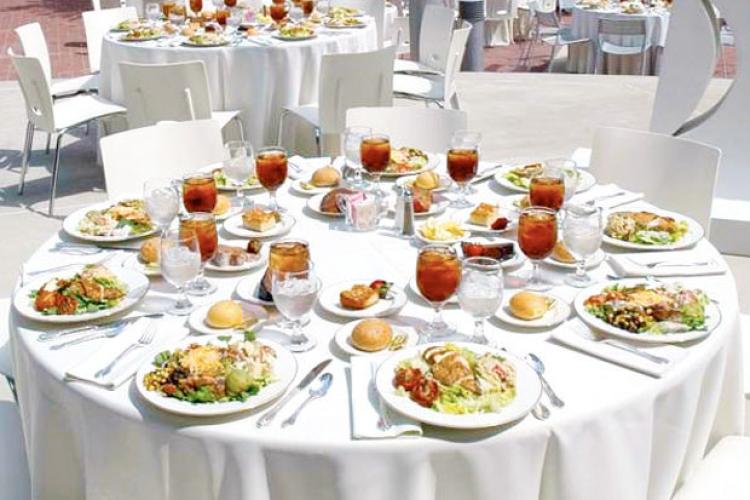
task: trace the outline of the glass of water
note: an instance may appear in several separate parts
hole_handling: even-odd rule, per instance
[[[564,243],[576,259],[576,273],[566,277],[565,283],[572,286],[581,288],[591,285],[593,281],[585,269],[587,259],[594,255],[601,246],[604,227],[604,220],[602,208],[577,205],[572,205],[566,209],[566,214],[562,224],[563,238]]]
[[[575,161],[565,158],[554,158],[544,161],[545,169],[561,172],[564,183],[564,201],[567,203],[576,192],[580,179],[580,174]]]
[[[304,352],[313,348],[316,344],[315,339],[307,336],[302,329],[303,321],[312,309],[317,299],[321,286],[321,282],[315,275],[310,262],[307,270],[295,272],[272,271],[272,292],[274,304],[284,317],[291,322],[292,332],[288,348],[293,352]]]
[[[461,281],[458,291],[457,297],[462,310],[470,315],[474,321],[474,332],[470,338],[471,342],[479,344],[488,344],[484,331],[484,326],[486,319],[492,316],[501,306],[503,294],[503,274],[501,265],[497,260],[484,257],[471,257],[463,261],[463,268]]]
[[[180,195],[171,179],[163,178],[148,179],[144,184],[144,201],[146,211],[152,221],[164,232],[168,229],[171,223],[178,213],[180,205]]]
[[[236,195],[237,203],[240,209],[244,209],[246,202],[244,195],[243,188],[253,172],[254,160],[254,153],[251,143],[244,141],[234,140],[226,143],[225,148],[228,158],[224,163],[223,171],[225,175],[236,187]]]
[[[363,138],[372,135],[372,129],[368,127],[353,126],[346,129],[343,135],[342,143],[343,155],[345,158],[346,164],[354,174],[346,179],[351,187],[361,189],[365,189],[368,187],[362,175],[362,170],[360,150],[360,146]]]
[[[185,285],[197,277],[201,266],[201,257],[197,235],[192,231],[173,229],[165,232],[161,238],[160,261],[161,272],[166,281],[176,287],[180,296],[168,312],[174,315],[186,315],[192,312],[194,306],[185,293]]]
[[[145,7],[146,18],[150,21],[150,24],[154,25],[161,15],[161,9],[158,3],[153,2],[151,3],[147,3]]]

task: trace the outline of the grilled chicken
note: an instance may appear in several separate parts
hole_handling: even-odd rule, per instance
[[[467,360],[458,352],[440,347],[433,347],[425,350],[423,357],[426,362],[432,365],[431,370],[434,378],[442,384],[447,385],[459,384],[463,388],[476,394],[480,394],[481,390],[477,381]]]

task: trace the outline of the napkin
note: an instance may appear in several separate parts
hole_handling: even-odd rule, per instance
[[[66,380],[86,381],[110,390],[114,390],[132,377],[143,363],[153,358],[165,345],[176,342],[185,337],[189,333],[187,329],[170,324],[169,320],[141,318],[119,335],[113,338],[103,341],[104,345],[81,362],[68,368],[65,375]],[[159,322],[154,339],[150,345],[133,350],[116,364],[114,368],[106,375],[100,378],[95,377],[95,373],[105,366],[130,345],[136,343],[151,322]]]
[[[590,162],[592,151],[590,148],[579,148],[581,147],[575,149],[571,156],[571,160],[575,162],[578,168],[589,168]]]
[[[380,399],[374,384],[373,375],[382,361],[379,357],[367,356],[352,356],[350,360],[351,372],[351,397],[352,429],[353,439],[377,439],[398,437],[404,435],[422,436],[422,429],[419,423],[407,417],[388,410],[384,404],[382,404],[383,411],[387,414],[392,426],[387,430],[381,430],[378,425],[380,417],[379,409]]]
[[[289,177],[293,179],[309,179],[314,170],[326,166],[331,165],[332,161],[330,157],[307,158],[297,155],[288,158],[289,167],[288,172]]]
[[[551,338],[562,344],[587,353],[591,355],[622,366],[660,379],[677,363],[687,355],[687,349],[673,345],[653,345],[639,344],[637,348],[648,353],[667,359],[668,363],[660,364],[617,347],[600,342],[607,337],[599,337],[578,317],[561,325],[551,332]],[[616,339],[617,342],[625,343],[636,347],[624,340]]]
[[[592,200],[597,200],[593,205],[606,209],[613,208],[640,200],[644,197],[643,193],[637,193],[626,190],[614,184],[608,184],[604,185],[597,185],[588,190],[583,193],[575,195],[571,200],[574,203],[581,204],[585,204]],[[622,191],[624,194],[617,196],[613,196]]]
[[[694,250],[688,251],[658,252],[621,254],[611,254],[608,258],[613,271],[620,277],[668,276],[697,276],[722,274],[726,272],[726,267],[707,253]],[[664,261],[664,265],[658,265],[654,267],[645,267],[650,263],[660,263]],[[702,265],[687,265],[691,263],[706,263]],[[682,266],[678,264],[686,264]]]

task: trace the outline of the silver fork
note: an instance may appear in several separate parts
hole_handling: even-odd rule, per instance
[[[704,261],[682,262],[672,262],[668,260],[664,260],[646,263],[645,264],[636,262],[633,258],[627,258],[632,262],[637,265],[649,269],[653,269],[659,267],[683,267],[702,266],[706,266],[711,264],[714,262],[712,260]]]
[[[618,197],[623,195],[627,193],[624,191],[618,191],[618,192],[593,198],[585,203],[585,204],[590,206],[594,205],[598,202],[608,199]]]
[[[114,366],[130,352],[137,349],[147,347],[153,340],[158,322],[157,320],[152,320],[136,343],[133,343],[124,350],[107,365],[95,373],[95,378],[100,378],[110,373]]]
[[[29,277],[33,277],[38,275],[45,274],[66,269],[68,268],[89,265],[100,265],[105,263],[109,261],[115,257],[118,253],[111,253],[102,258],[97,260],[93,262],[85,262],[71,263],[67,264],[44,269],[25,272],[25,275]]]
[[[372,363],[370,364],[371,378],[370,389],[372,392],[378,403],[378,408],[379,418],[377,424],[379,430],[386,431],[391,428],[392,424],[387,414],[387,410],[384,406],[383,400],[377,392],[376,383],[376,375],[377,371]]]

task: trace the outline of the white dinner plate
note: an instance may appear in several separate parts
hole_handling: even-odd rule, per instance
[[[440,161],[437,155],[425,152],[428,158],[426,165],[420,169],[404,172],[382,172],[382,178],[396,178],[406,176],[418,175],[419,174],[431,170],[435,168],[439,165]]]
[[[501,266],[504,270],[520,266],[526,261],[526,257],[521,250],[517,242],[506,238],[484,236],[486,237],[473,237],[467,238],[462,242],[486,244],[499,243],[514,243],[514,251],[513,256],[509,259],[500,262]],[[459,245],[460,254],[464,258],[468,258],[463,253]]]
[[[253,275],[244,278],[239,281],[235,289],[235,292],[240,299],[255,304],[269,306],[274,306],[274,302],[260,299],[258,296],[258,291],[262,275]]]
[[[687,222],[688,226],[688,232],[683,235],[681,239],[674,243],[666,245],[649,245],[638,243],[623,241],[609,236],[605,233],[603,236],[603,242],[610,245],[631,250],[658,251],[666,251],[683,249],[694,245],[702,239],[704,235],[704,230],[698,222],[691,218],[680,214],[659,209],[647,210],[658,215],[672,217],[678,222],[683,221]],[[614,210],[605,213],[605,222],[610,215],[624,210]]]
[[[108,267],[127,288],[127,295],[115,306],[109,309],[88,313],[73,315],[45,315],[34,309],[34,300],[29,296],[53,278],[70,278],[82,270],[84,265],[70,270],[50,274],[35,279],[15,292],[13,302],[16,309],[23,317],[33,320],[49,323],[72,323],[83,322],[105,318],[115,315],[132,307],[139,302],[149,289],[149,280],[144,274],[131,269],[120,267]]]
[[[272,35],[273,38],[284,41],[296,42],[297,41],[304,41],[313,39],[317,37],[317,34],[314,33],[310,35],[298,37],[285,37],[280,35],[276,33]]]
[[[430,205],[430,209],[426,212],[414,213],[414,218],[422,218],[440,215],[447,209],[450,204],[450,201],[441,195],[437,194],[434,195],[432,204]],[[393,214],[395,214],[395,209],[396,199],[393,197],[388,197],[388,211]]]
[[[255,340],[272,348],[276,353],[276,358],[273,369],[275,380],[242,403],[237,401],[214,403],[192,403],[164,396],[155,391],[148,391],[143,384],[144,376],[155,368],[152,359],[148,359],[139,369],[136,374],[136,386],[139,393],[148,402],[161,409],[171,413],[194,417],[211,417],[231,414],[256,408],[264,405],[276,399],[283,394],[294,379],[297,371],[297,363],[292,353],[287,350],[279,344],[263,339]],[[209,344],[220,345],[224,342],[213,336],[191,337],[165,349],[171,351],[177,348],[184,348],[191,344]],[[242,339],[242,335],[235,335],[232,340],[237,341]]]
[[[181,44],[188,47],[201,48],[206,48],[221,47],[226,46],[231,42],[227,39],[222,39],[221,41],[210,43],[196,43],[189,40],[190,39],[185,39]]]
[[[607,254],[602,249],[598,249],[595,254],[587,259],[585,265],[585,269],[592,269],[598,267],[606,258]],[[576,270],[577,268],[577,263],[567,263],[556,260],[550,256],[543,260],[545,264],[563,269]]]
[[[563,322],[569,318],[571,314],[571,308],[566,301],[557,296],[549,294],[539,293],[554,300],[550,308],[542,317],[531,320],[524,320],[516,317],[511,314],[509,304],[510,300],[515,293],[506,295],[500,308],[496,313],[496,317],[505,323],[523,328],[550,328]]]
[[[160,39],[165,37],[165,35],[162,34],[153,36],[134,39],[130,39],[126,35],[120,36],[118,40],[122,42],[129,43],[133,43],[151,41]]]
[[[357,319],[341,326],[336,332],[334,336],[334,342],[342,351],[351,356],[369,356],[389,354],[393,352],[387,348],[382,350],[373,352],[360,350],[353,345],[351,341],[351,334],[354,328],[359,324],[361,320]],[[418,344],[419,339],[419,335],[415,327],[397,319],[399,318],[387,319],[393,331],[393,337],[400,335],[406,335],[406,342],[399,350],[413,346]]]
[[[261,252],[261,254],[256,256],[250,260],[241,265],[235,266],[230,265],[228,266],[219,266],[213,263],[213,260],[206,261],[205,269],[216,272],[223,272],[230,273],[243,271],[247,271],[259,268],[263,266],[268,262],[264,252]],[[245,246],[243,242],[233,241],[220,241],[220,244],[232,246],[243,247]]]
[[[339,186],[332,186],[316,187],[311,185],[306,181],[302,179],[297,179],[292,182],[290,186],[290,190],[298,194],[305,196],[311,196],[319,194],[324,194],[334,188]],[[303,184],[310,186],[307,188],[303,187]]]
[[[399,394],[393,384],[395,369],[403,360],[419,355],[430,346],[445,345],[440,343],[415,346],[398,351],[382,363],[376,375],[376,387],[382,399],[389,407],[398,412],[423,423],[442,427],[458,429],[475,429],[493,427],[513,422],[525,417],[538,402],[541,395],[541,384],[538,375],[528,364],[511,354],[489,346],[459,342],[454,342],[457,346],[468,349],[480,355],[488,352],[506,359],[513,365],[516,371],[516,394],[514,399],[498,412],[466,414],[447,414],[423,407],[405,396]]]
[[[574,301],[574,308],[579,317],[592,328],[603,333],[631,341],[649,343],[682,343],[701,339],[709,335],[721,322],[721,312],[719,308],[714,302],[710,302],[705,308],[706,324],[706,329],[679,333],[653,334],[644,333],[638,334],[615,327],[591,314],[585,308],[584,303],[589,297],[600,293],[605,288],[615,284],[623,286],[631,286],[646,282],[642,279],[630,279],[628,280],[621,280],[611,283],[598,283],[580,291]]]
[[[431,304],[422,294],[417,284],[416,280],[416,276],[413,276],[409,282],[409,286],[413,292],[424,300],[426,304]],[[455,293],[444,303],[447,305],[457,305],[458,303],[457,295]]]
[[[325,28],[334,30],[353,29],[360,29],[364,28],[369,24],[365,22],[360,22],[359,24],[353,25],[348,25],[344,26],[340,25],[333,25],[328,23],[324,23]]]
[[[435,244],[452,245],[461,242],[469,237],[469,232],[465,230],[463,236],[455,238],[448,240],[432,240],[425,237],[422,233],[421,228],[423,223],[416,228],[415,235],[417,239],[421,242],[425,244]]]
[[[333,213],[325,212],[320,209],[321,202],[323,198],[327,193],[323,193],[312,196],[308,199],[306,204],[307,208],[317,214],[325,217],[336,218],[343,218],[345,214],[341,213]]]
[[[442,192],[446,190],[451,186],[452,180],[448,177],[444,175],[439,175],[439,185],[437,188],[430,190],[434,193]],[[411,175],[400,177],[395,181],[395,184],[401,186],[407,186],[411,187],[414,183],[418,175]]]
[[[147,265],[140,259],[139,253],[133,252],[128,252],[122,263],[122,267],[139,272],[147,276],[161,276],[160,265]]]
[[[188,324],[191,329],[201,334],[208,335],[225,335],[235,333],[241,329],[233,328],[216,328],[207,324],[206,317],[209,310],[213,304],[207,304],[194,310],[190,315],[188,319]],[[243,310],[245,318],[254,317],[261,321],[268,319],[268,314],[263,307],[256,305],[238,302]],[[250,325],[251,330],[256,325]]]
[[[326,311],[339,317],[354,318],[381,317],[392,315],[397,313],[403,308],[407,301],[406,293],[401,289],[393,285],[389,293],[394,297],[391,299],[381,299],[373,305],[365,309],[359,310],[355,310],[344,308],[340,303],[339,295],[341,291],[351,288],[354,284],[361,284],[368,285],[377,278],[354,280],[343,281],[325,288],[319,295],[318,301],[321,307]]]
[[[498,184],[507,189],[514,191],[526,193],[528,192],[528,187],[524,188],[516,185],[511,182],[506,178],[506,174],[515,169],[525,165],[508,165],[500,168],[495,174],[494,179]],[[576,193],[580,193],[589,189],[595,185],[596,181],[595,177],[587,171],[582,169],[577,169],[580,175],[578,184],[576,189]]]
[[[281,213],[281,220],[273,227],[266,231],[254,231],[249,229],[244,226],[242,218],[242,214],[235,215],[224,221],[223,228],[229,233],[235,236],[246,238],[268,238],[281,235],[290,231],[295,224],[296,221],[294,217],[288,213]]]
[[[81,233],[78,229],[80,223],[88,212],[98,210],[102,210],[115,205],[118,202],[106,201],[108,202],[99,203],[82,208],[75,211],[66,217],[63,222],[63,230],[69,235],[82,240],[94,242],[119,242],[140,239],[155,234],[158,230],[155,225],[151,231],[135,235],[135,234],[111,236],[98,236]],[[126,197],[122,200],[130,199],[134,199],[134,197]]]

